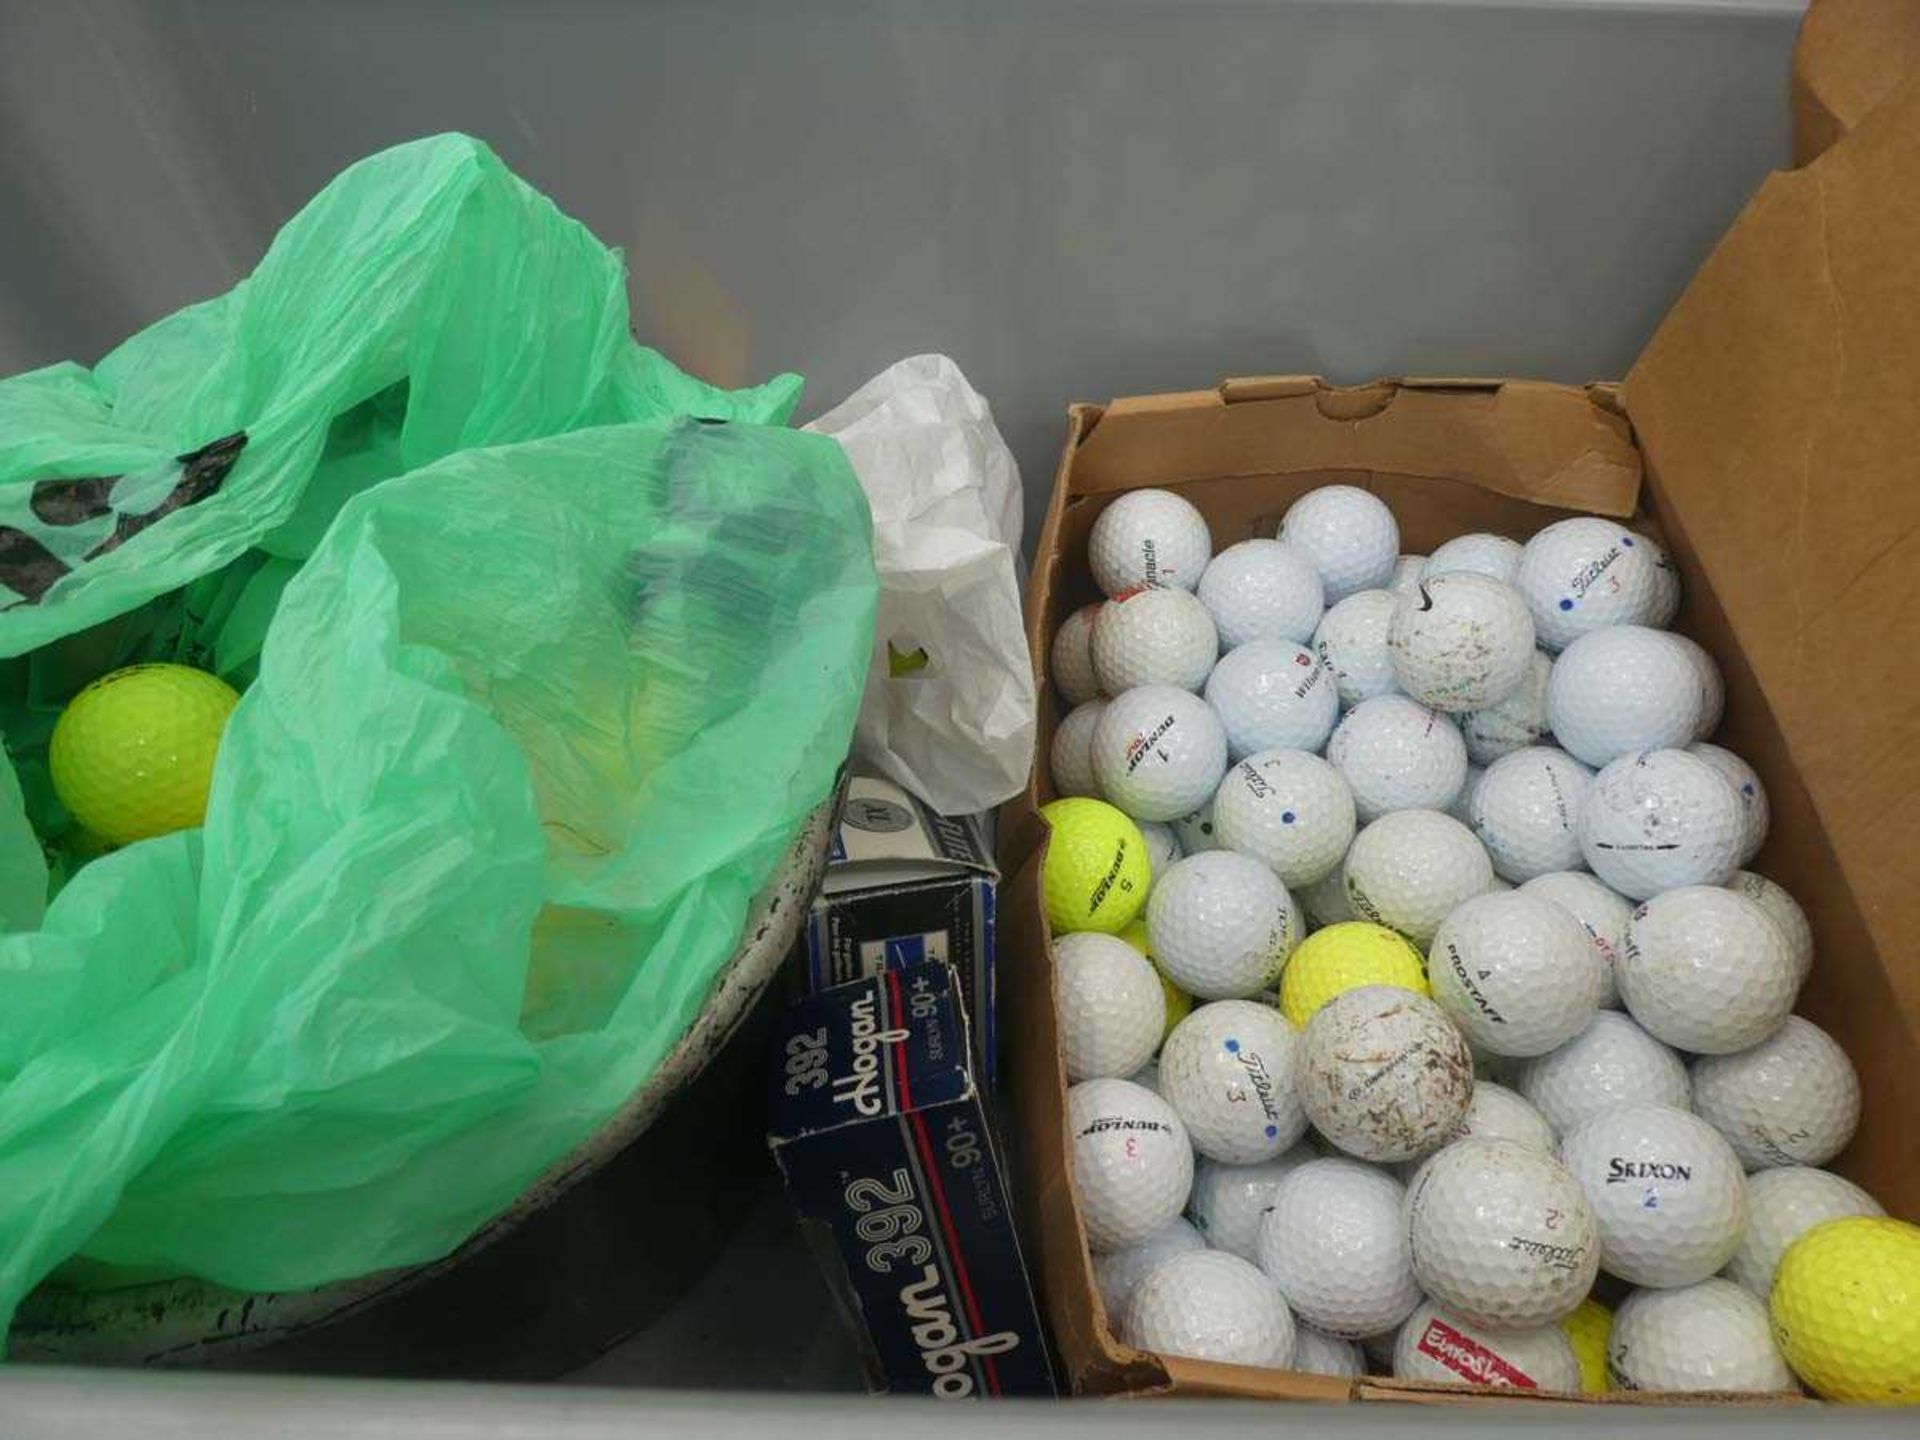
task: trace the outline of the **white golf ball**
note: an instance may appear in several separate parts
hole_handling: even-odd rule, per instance
[[[1234,1166],[1274,1159],[1300,1139],[1308,1122],[1293,1091],[1293,1055],[1298,1041],[1290,1025],[1271,1004],[1245,1000],[1222,1000],[1198,1006],[1168,1034],[1159,1059],[1161,1093],[1180,1115],[1198,1155]]]
[[[1072,1085],[1067,1094],[1068,1122],[1079,1211],[1090,1248],[1096,1253],[1116,1251],[1139,1243],[1177,1217],[1186,1205],[1192,1180],[1193,1152],[1182,1121],[1163,1099],[1131,1081],[1103,1078]]]
[[[1326,744],[1339,713],[1334,681],[1313,650],[1289,641],[1251,641],[1222,656],[1205,682],[1205,699],[1218,716],[1226,734],[1230,758],[1237,760],[1266,749],[1286,748],[1316,751]]]
[[[1430,1300],[1421,1304],[1401,1327],[1394,1345],[1393,1374],[1402,1379],[1467,1383],[1489,1387],[1575,1393],[1580,1389],[1580,1367],[1569,1340],[1557,1324],[1525,1329],[1490,1329],[1448,1312]]]
[[[1326,1002],[1308,1021],[1295,1052],[1295,1091],[1313,1126],[1345,1153],[1376,1162],[1404,1161],[1437,1148],[1458,1126],[1467,1112],[1474,1083],[1472,1057],[1461,1035],[1434,1002],[1395,986],[1373,985],[1351,989]]]
[[[1548,900],[1515,892],[1478,895],[1459,904],[1440,924],[1429,951],[1429,976],[1433,997],[1476,1050],[1518,1058],[1543,1055],[1578,1035],[1594,1017],[1604,985],[1605,968],[1583,928],[1571,915]]]
[[[1468,805],[1468,823],[1488,853],[1497,874],[1517,885],[1542,874],[1575,869],[1583,863],[1578,820],[1593,773],[1560,749],[1538,745],[1510,753],[1488,766]]]
[[[1312,644],[1335,681],[1341,707],[1348,710],[1365,700],[1397,692],[1388,636],[1395,605],[1395,593],[1384,589],[1368,589],[1350,595],[1327,610],[1315,632]]]
[[[1490,889],[1494,875],[1485,849],[1463,824],[1433,810],[1398,810],[1380,817],[1358,832],[1342,869],[1348,903],[1355,915],[1399,931],[1425,950],[1443,919],[1459,904]]]
[[[1166,1029],[1165,993],[1157,973],[1145,956],[1121,939],[1097,932],[1079,932],[1058,937],[1053,947],[1059,1039],[1067,1077],[1070,1082],[1103,1077],[1126,1078],[1151,1059]]]
[[[1197,594],[1214,619],[1223,649],[1231,649],[1252,640],[1267,639],[1306,642],[1311,639],[1324,611],[1323,589],[1318,571],[1305,556],[1281,541],[1255,538],[1226,548],[1212,559],[1200,581]]]
[[[1226,1164],[1203,1158],[1197,1160],[1188,1211],[1194,1225],[1212,1247],[1257,1262],[1257,1236],[1279,1180],[1294,1169],[1319,1157],[1307,1144],[1299,1143],[1274,1159],[1248,1164]]]
[[[1483,767],[1513,751],[1541,743],[1551,733],[1547,710],[1547,692],[1554,661],[1545,652],[1535,649],[1518,682],[1504,698],[1491,705],[1468,711],[1460,716],[1459,725],[1470,762]]]
[[[1514,585],[1526,599],[1542,646],[1559,652],[1580,635],[1609,626],[1648,624],[1666,600],[1665,580],[1658,574],[1663,557],[1641,537],[1617,522],[1596,517],[1579,517],[1557,522],[1536,533],[1524,547],[1514,575]]]
[[[1794,1377],[1774,1344],[1767,1307],[1742,1288],[1726,1280],[1711,1278],[1681,1288],[1636,1290],[1616,1309],[1608,1341],[1608,1366],[1614,1382],[1627,1390],[1776,1392],[1798,1390]]]
[[[1630,899],[1644,900],[1665,890],[1692,885],[1724,885],[1736,873],[1745,820],[1740,798],[1713,767],[1684,751],[1668,749],[1633,753],[1616,759],[1601,770],[1589,788],[1581,814],[1581,846],[1587,865],[1599,879]]]
[[[1297,897],[1313,927],[1320,928],[1356,918],[1347,899],[1343,868],[1337,867],[1325,877],[1297,890]]]
[[[1293,1357],[1295,1323],[1278,1287],[1259,1268],[1240,1258],[1217,1251],[1198,1251],[1172,1257],[1144,1278],[1135,1288],[1121,1330],[1127,1343],[1147,1351],[1234,1364],[1286,1369]]]
[[[1399,689],[1423,704],[1449,712],[1474,711],[1504,700],[1520,683],[1535,652],[1533,627],[1525,602],[1509,584],[1473,573],[1432,574],[1431,568],[1415,592],[1397,598],[1389,630],[1389,648]]]
[[[1700,698],[1699,717],[1693,739],[1707,740],[1718,728],[1724,712],[1725,698],[1724,680],[1715,661],[1698,643],[1686,636],[1677,634],[1672,637],[1690,659],[1695,669]]]
[[[1689,1285],[1714,1274],[1732,1257],[1747,1223],[1748,1202],[1745,1176],[1731,1147],[1707,1122],[1685,1111],[1638,1101],[1605,1110],[1562,1137],[1561,1160],[1584,1189],[1599,1226],[1604,1270],[1635,1285],[1662,1287]]]
[[[1097,605],[1087,605],[1073,611],[1056,630],[1050,653],[1050,675],[1062,698],[1070,705],[1078,706],[1099,698],[1102,692],[1092,661],[1091,636],[1093,622],[1101,607]]]
[[[1747,762],[1725,748],[1705,742],[1696,742],[1686,747],[1687,751],[1714,767],[1734,789],[1742,801],[1744,820],[1739,863],[1744,865],[1751,861],[1764,844],[1770,826],[1770,808],[1767,794],[1757,774]]]
[[[1748,1176],[1750,1211],[1747,1229],[1724,1273],[1765,1303],[1769,1298],[1779,1261],[1793,1241],[1815,1225],[1827,1220],[1852,1216],[1884,1216],[1884,1208],[1859,1186],[1829,1171],[1801,1166],[1785,1166],[1758,1171]]]
[[[1623,1004],[1644,1029],[1669,1045],[1692,1053],[1720,1055],[1753,1047],[1780,1027],[1797,994],[1792,962],[1784,935],[1757,903],[1736,892],[1713,885],[1694,885],[1661,892],[1633,911],[1616,976]]]
[[[1207,1242],[1198,1229],[1184,1218],[1176,1217],[1144,1240],[1124,1249],[1092,1255],[1093,1274],[1110,1325],[1118,1330],[1136,1286],[1153,1270],[1178,1255],[1208,1249]]]
[[[1396,596],[1417,588],[1420,581],[1425,575],[1428,557],[1416,554],[1401,554],[1397,559],[1394,569],[1384,588]]]
[[[1839,1153],[1853,1136],[1861,1111],[1861,1090],[1857,1072],[1842,1048],[1823,1029],[1799,1016],[1788,1015],[1776,1031],[1750,1048],[1735,1053],[1701,1056],[1690,1066],[1694,1109],[1726,1138],[1749,1171],[1791,1165],[1818,1166]]]
[[[1653,596],[1648,613],[1640,622],[1658,628],[1669,628],[1679,612],[1683,594],[1681,578],[1677,568],[1665,549],[1652,540],[1642,537],[1643,544],[1653,556],[1654,564]]]
[[[1633,907],[1628,901],[1582,870],[1567,870],[1534,876],[1520,885],[1520,891],[1550,900],[1568,911],[1585,929],[1606,967],[1600,1004],[1602,1008],[1618,1008],[1619,1002],[1615,972]]]
[[[1512,583],[1523,548],[1520,543],[1504,536],[1481,532],[1458,536],[1437,547],[1428,558],[1423,574],[1426,579],[1449,573],[1473,573],[1508,584]]]
[[[1158,1070],[1157,1056],[1145,1064],[1129,1078],[1133,1083],[1149,1091],[1157,1097],[1164,1099],[1161,1089]]]
[[[1581,1033],[1551,1053],[1523,1062],[1513,1077],[1514,1087],[1563,1136],[1592,1117],[1617,1106],[1637,1102],[1648,1102],[1685,1110],[1691,1103],[1691,1086],[1680,1056],[1641,1029],[1632,1019],[1616,1011],[1600,1011]]]
[[[1413,1273],[1403,1213],[1404,1187],[1384,1172],[1348,1159],[1320,1159],[1294,1169],[1277,1185],[1257,1239],[1258,1264],[1280,1287],[1297,1319],[1328,1335],[1349,1340],[1378,1333],[1400,1323],[1421,1299]]]
[[[1099,611],[1092,629],[1091,649],[1095,672],[1104,691],[1112,696],[1145,685],[1168,685],[1198,692],[1219,655],[1219,640],[1213,620],[1201,602],[1184,589],[1140,589],[1109,600]]]
[[[1050,751],[1051,775],[1056,793],[1061,797],[1084,796],[1099,798],[1100,792],[1092,761],[1093,732],[1106,707],[1105,700],[1092,700],[1076,706],[1056,728]]]
[[[1805,981],[1812,968],[1813,956],[1813,940],[1811,928],[1804,911],[1785,889],[1766,877],[1743,869],[1727,882],[1727,887],[1755,901],[1779,927],[1786,938],[1797,990]]]
[[[1109,504],[1094,523],[1088,542],[1089,564],[1096,582],[1109,597],[1142,587],[1195,589],[1212,554],[1211,534],[1205,519],[1190,502],[1166,490],[1145,489],[1126,492]]]
[[[1687,651],[1671,633],[1637,625],[1622,625],[1587,633],[1570,644],[1553,664],[1547,690],[1548,720],[1558,744],[1584,763],[1598,767],[1630,752],[1685,746],[1693,739],[1700,717],[1701,698],[1697,671]]]
[[[1176,834],[1170,824],[1154,821],[1136,821],[1145,842],[1152,880],[1156,882],[1184,853]]]
[[[1304,1325],[1296,1327],[1294,1355],[1291,1368],[1297,1372],[1348,1378],[1357,1378],[1365,1373],[1365,1359],[1358,1345],[1351,1341],[1324,1335]]]
[[[1353,788],[1358,818],[1363,823],[1395,810],[1416,809],[1444,810],[1453,802],[1466,778],[1467,761],[1464,744],[1456,725],[1448,717],[1397,693],[1363,701],[1342,718],[1327,743],[1326,756]]]
[[[1200,1000],[1249,997],[1273,986],[1300,935],[1299,919],[1290,896],[1275,874],[1258,861],[1223,849],[1189,856],[1172,866],[1151,891],[1145,911],[1151,952],[1171,981]]]
[[[1187,814],[1166,822],[1179,842],[1182,853],[1189,856],[1221,848],[1216,833],[1214,801],[1211,795],[1204,804]]]
[[[1227,765],[1226,737],[1213,710],[1197,696],[1177,687],[1159,685],[1136,688],[1114,698],[1096,723],[1091,747],[1095,776],[1103,796],[1133,819],[1173,821],[1194,811],[1210,800]]]
[[[1471,828],[1471,809],[1473,797],[1486,772],[1484,767],[1469,762],[1459,793],[1443,813]]]
[[[1269,866],[1290,890],[1316,882],[1338,869],[1357,831],[1352,791],[1336,769],[1319,757],[1297,749],[1272,749],[1254,753],[1229,769],[1214,798],[1215,828],[1222,848],[1250,856]]]
[[[1550,1155],[1557,1155],[1558,1136],[1545,1118],[1532,1104],[1505,1085],[1479,1077],[1475,1082],[1469,1107],[1459,1126],[1449,1137],[1449,1143],[1468,1138],[1508,1141]]]
[[[1285,513],[1277,538],[1297,546],[1319,571],[1329,605],[1359,590],[1384,586],[1392,578],[1399,556],[1399,530],[1390,509],[1373,494],[1352,486],[1334,485],[1311,490],[1295,501]]]
[[[1589,1293],[1598,1269],[1600,1246],[1593,1213],[1579,1185],[1551,1154],[1505,1140],[1465,1139],[1446,1146],[1423,1165],[1407,1191],[1406,1211],[1413,1268],[1421,1287],[1431,1298],[1473,1323],[1504,1330],[1554,1323],[1572,1312]]]

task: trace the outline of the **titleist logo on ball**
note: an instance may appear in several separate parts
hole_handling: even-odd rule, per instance
[[[1621,1157],[1610,1157],[1606,1183],[1611,1184],[1643,1179],[1657,1179],[1686,1181],[1691,1179],[1691,1166],[1674,1162],[1632,1160]]]
[[[1621,555],[1621,549],[1616,545],[1610,547],[1605,554],[1588,563],[1573,577],[1570,588],[1577,597],[1583,598],[1592,586]]]

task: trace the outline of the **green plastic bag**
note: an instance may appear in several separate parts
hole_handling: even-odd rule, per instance
[[[445,1254],[611,1116],[683,1034],[739,938],[748,906],[845,756],[871,645],[875,588],[866,504],[837,444],[778,427],[791,393],[728,396],[688,380],[626,338],[618,265],[471,141],[441,140],[390,152],[348,172],[295,221],[246,287],[138,336],[90,378],[71,368],[24,377],[25,389],[73,400],[85,423],[1,384],[0,518],[32,515],[31,490],[97,472],[182,476],[207,464],[204,437],[244,435],[218,485],[146,524],[110,518],[125,540],[72,547],[55,582],[0,614],[0,648],[14,654],[0,711],[20,775],[0,769],[0,1319],[69,1255],[89,1279],[191,1273],[245,1289],[296,1289]],[[32,821],[49,803],[37,749],[62,694],[130,655],[208,656],[240,624],[258,631],[257,669],[224,738],[205,828],[137,843],[80,867],[50,901]],[[331,242],[293,246],[315,265],[315,309],[301,310],[288,236],[308,224]],[[343,268],[339,250],[371,241],[328,208],[350,201],[392,244]],[[524,276],[566,261],[606,279],[576,292]],[[419,292],[340,324],[373,280]],[[266,330],[242,319],[266,289],[283,296]]]

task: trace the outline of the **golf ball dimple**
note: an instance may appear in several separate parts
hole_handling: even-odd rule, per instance
[[[1885,1210],[1864,1189],[1829,1171],[1801,1166],[1783,1166],[1749,1174],[1750,1216],[1740,1244],[1723,1273],[1765,1303],[1770,1296],[1777,1267],[1787,1248],[1805,1232],[1823,1221],[1850,1216],[1884,1216]]]
[[[1743,869],[1727,882],[1727,887],[1755,901],[1780,928],[1786,939],[1797,991],[1811,971],[1813,959],[1813,940],[1811,927],[1802,908],[1784,888],[1766,877]]]
[[[1511,1089],[1488,1079],[1476,1079],[1468,1109],[1456,1131],[1449,1138],[1449,1142],[1469,1138],[1507,1141],[1552,1156],[1557,1154],[1557,1137],[1551,1126],[1535,1107]]]
[[[1733,1053],[1702,1055],[1691,1066],[1694,1111],[1724,1135],[1749,1171],[1789,1165],[1818,1166],[1839,1153],[1853,1136],[1861,1111],[1861,1088],[1857,1073],[1843,1049],[1820,1026],[1790,1014],[1774,1032],[1750,1048]]]
[[[1588,866],[1598,878],[1629,899],[1644,900],[1665,890],[1692,885],[1724,885],[1736,872],[1746,819],[1738,795],[1711,765],[1679,749],[1629,753],[1604,766],[1591,784],[1581,811],[1581,847]]]
[[[1088,542],[1088,559],[1095,581],[1109,597],[1142,587],[1195,589],[1213,552],[1211,534],[1205,519],[1193,504],[1167,490],[1144,489],[1127,492],[1111,502],[1095,521]]]
[[[1436,548],[1429,557],[1423,575],[1429,578],[1448,573],[1473,573],[1508,584],[1512,582],[1523,548],[1520,543],[1504,536],[1482,532],[1476,532],[1455,537]]]
[[[1564,650],[1552,667],[1547,693],[1548,721],[1558,744],[1579,759],[1597,768],[1629,752],[1686,746],[1694,737],[1700,716],[1701,697],[1695,664],[1675,635],[1639,625],[1621,625],[1584,634]]]
[[[1397,689],[1388,637],[1396,598],[1391,590],[1369,589],[1351,595],[1328,608],[1315,632],[1312,644],[1335,681],[1341,708],[1349,709],[1368,699],[1395,693]]]
[[[1300,643],[1310,641],[1324,611],[1323,590],[1319,574],[1307,557],[1281,541],[1255,538],[1229,547],[1213,558],[1200,580],[1197,595],[1215,620],[1223,650],[1255,640],[1282,640]]]
[[[1294,1355],[1291,1368],[1298,1372],[1350,1378],[1358,1377],[1365,1373],[1364,1357],[1358,1345],[1351,1341],[1324,1335],[1302,1324],[1296,1328]]]
[[[1190,1219],[1209,1245],[1250,1261],[1257,1261],[1257,1240],[1260,1227],[1279,1183],[1292,1170],[1319,1157],[1303,1142],[1272,1159],[1248,1164],[1226,1164],[1203,1158],[1197,1161],[1189,1208]]]
[[[1580,1033],[1594,1017],[1604,985],[1604,967],[1583,928],[1568,913],[1548,900],[1515,892],[1479,895],[1461,903],[1441,922],[1428,954],[1433,997],[1476,1049],[1499,1055],[1527,1057],[1548,1053]]]
[[[1581,1370],[1566,1334],[1554,1324],[1526,1329],[1493,1329],[1476,1325],[1428,1300],[1420,1305],[1401,1328],[1394,1345],[1393,1374],[1402,1379],[1461,1382],[1491,1387],[1577,1393],[1581,1386]]]
[[[1391,811],[1364,827],[1356,836],[1343,867],[1346,896],[1354,915],[1399,931],[1422,948],[1430,944],[1442,920],[1459,904],[1490,889],[1493,878],[1492,864],[1484,848],[1464,825],[1434,810]]]
[[[1718,885],[1703,884],[1662,891],[1633,911],[1616,976],[1623,1004],[1644,1029],[1678,1050],[1720,1056],[1756,1045],[1780,1027],[1792,1007],[1797,987],[1785,937],[1754,901]]]
[[[1488,706],[1467,711],[1459,719],[1460,728],[1470,763],[1484,767],[1512,751],[1542,743],[1551,734],[1546,699],[1553,666],[1552,658],[1537,648],[1529,659],[1519,681],[1504,698]]]
[[[1605,975],[1600,1004],[1602,1008],[1619,1008],[1616,972],[1633,906],[1585,871],[1569,870],[1534,876],[1520,885],[1520,891],[1553,901],[1569,912],[1583,925],[1604,963]]]
[[[1404,1319],[1422,1298],[1412,1268],[1403,1213],[1404,1187],[1384,1172],[1348,1159],[1328,1158],[1302,1165],[1283,1177],[1274,1192],[1256,1242],[1259,1267],[1277,1283],[1298,1319],[1326,1334],[1347,1340],[1385,1331]]]
[[[1406,1211],[1413,1268],[1422,1289],[1435,1300],[1474,1324],[1509,1329],[1551,1324],[1571,1313],[1588,1293],[1598,1269],[1600,1247],[1592,1211],[1578,1183],[1551,1154],[1504,1140],[1466,1139],[1448,1145],[1423,1165],[1407,1191]]]
[[[1146,923],[1154,957],[1173,982],[1200,1000],[1246,998],[1270,987],[1279,975],[1299,935],[1299,922],[1291,898],[1282,883],[1259,861],[1221,849],[1189,856],[1173,865],[1149,895]]]
[[[1293,1090],[1294,1031],[1271,1005],[1245,1000],[1223,1000],[1199,1006],[1168,1035],[1159,1060],[1161,1092],[1181,1117],[1196,1152],[1206,1158],[1237,1166],[1272,1159],[1296,1143],[1308,1123]]]
[[[1250,641],[1220,658],[1205,682],[1205,698],[1224,726],[1230,758],[1238,760],[1263,750],[1283,748],[1317,751],[1325,744],[1338,716],[1338,702],[1333,680],[1313,650],[1289,641]]]
[[[1051,775],[1057,794],[1063,797],[1077,796],[1099,798],[1098,782],[1092,765],[1092,742],[1094,729],[1106,706],[1104,701],[1094,700],[1079,705],[1064,718],[1056,729],[1050,749]]]
[[[1624,1301],[1615,1314],[1607,1352],[1612,1379],[1628,1390],[1777,1392],[1795,1390],[1794,1378],[1772,1341],[1766,1307],[1740,1287],[1725,1280],[1710,1278],[1679,1288],[1637,1290]]]
[[[1657,574],[1664,556],[1637,534],[1614,521],[1593,517],[1574,517],[1545,527],[1525,543],[1512,582],[1528,602],[1542,646],[1554,651],[1562,650],[1580,635],[1606,627],[1648,623],[1666,601],[1666,582]]]
[[[1335,484],[1309,491],[1294,502],[1285,513],[1277,538],[1296,546],[1320,573],[1327,602],[1332,604],[1359,590],[1384,586],[1392,578],[1399,558],[1399,531],[1391,510],[1374,495],[1356,487]]]
[[[1094,668],[1102,689],[1112,696],[1144,685],[1167,685],[1197,692],[1205,682],[1220,652],[1215,624],[1203,604],[1186,590],[1148,588],[1121,594],[1101,607],[1092,627],[1091,649]]]
[[[1517,885],[1542,874],[1579,868],[1583,860],[1579,836],[1580,813],[1593,775],[1565,752],[1549,747],[1528,747],[1496,759],[1481,778],[1468,805],[1469,824],[1486,849],[1497,874]]]
[[[1466,778],[1466,751],[1458,729],[1449,718],[1403,695],[1385,695],[1362,702],[1340,720],[1327,743],[1326,757],[1342,774],[1354,792],[1358,818],[1363,824],[1391,811],[1409,809],[1445,810],[1454,800]]]
[[[1226,736],[1213,710],[1196,695],[1174,686],[1154,685],[1133,689],[1113,699],[1095,725],[1092,746],[1093,768],[1102,793],[1121,810],[1136,819],[1173,822],[1209,802],[1227,766]]]
[[[1337,869],[1356,832],[1356,814],[1350,786],[1327,761],[1299,749],[1272,749],[1253,753],[1229,769],[1214,797],[1215,827],[1222,848],[1250,856],[1267,865],[1291,889],[1316,882]]]
[[[1524,1061],[1513,1077],[1516,1090],[1563,1136],[1597,1114],[1623,1104],[1649,1102],[1684,1110],[1691,1104],[1691,1090],[1685,1067],[1677,1054],[1641,1029],[1632,1019],[1616,1011],[1600,1011],[1580,1034],[1546,1055]]]
[[[1099,698],[1103,692],[1094,669],[1091,647],[1092,627],[1101,607],[1095,604],[1080,607],[1063,620],[1055,634],[1050,651],[1050,675],[1062,698],[1070,705],[1079,706]]]
[[[1285,1368],[1293,1358],[1294,1320],[1277,1285],[1254,1265],[1230,1254],[1210,1250],[1180,1254],[1166,1261],[1139,1282],[1130,1300],[1122,1329],[1128,1343],[1148,1351],[1232,1364]]]
[[[1505,699],[1521,681],[1535,652],[1533,625],[1523,598],[1506,583],[1473,573],[1433,574],[1432,567],[1414,593],[1397,598],[1389,630],[1389,648],[1399,689],[1423,704],[1449,712],[1479,710]]]
[[[1150,1060],[1166,1028],[1165,996],[1159,976],[1145,956],[1121,939],[1096,932],[1067,934],[1056,940],[1053,949],[1060,1044],[1069,1082],[1101,1077],[1126,1078]]]
[[[1625,1281],[1642,1286],[1671,1287],[1692,1284],[1715,1273],[1732,1257],[1746,1226],[1748,1204],[1745,1176],[1730,1146],[1708,1123],[1689,1113],[1660,1105],[1633,1103],[1604,1110],[1562,1137],[1561,1160],[1583,1188],[1596,1217],[1602,1244],[1601,1267]]]
[[[1724,713],[1725,697],[1724,681],[1717,664],[1702,646],[1688,637],[1676,634],[1672,638],[1688,656],[1695,669],[1699,695],[1699,716],[1693,738],[1700,741],[1710,738],[1718,728]]]
[[[1464,1040],[1436,1003],[1397,986],[1365,986],[1344,992],[1325,1003],[1307,1023],[1295,1052],[1295,1092],[1314,1127],[1337,1148],[1360,1159],[1381,1162],[1407,1160],[1437,1148],[1458,1126],[1468,1110],[1473,1084],[1473,1060]]]
[[[1127,1080],[1103,1079],[1086,1080],[1068,1089],[1068,1122],[1079,1211],[1091,1250],[1110,1253],[1139,1243],[1177,1217],[1187,1204],[1192,1178],[1193,1153],[1185,1128],[1170,1105],[1152,1092]]]
[[[1764,844],[1770,826],[1770,808],[1766,791],[1756,772],[1741,758],[1725,748],[1705,742],[1696,742],[1686,747],[1688,752],[1705,761],[1716,769],[1741,798],[1744,816],[1743,835],[1740,847],[1740,864],[1744,865],[1751,861]]]
[[[1300,888],[1297,894],[1300,903],[1314,927],[1323,928],[1356,918],[1347,899],[1343,869],[1337,868],[1321,880]]]
[[[1207,1241],[1196,1227],[1183,1218],[1177,1217],[1143,1240],[1120,1250],[1092,1255],[1092,1267],[1096,1284],[1110,1324],[1117,1328],[1125,1317],[1127,1306],[1139,1282],[1162,1264],[1178,1255],[1208,1249]]]

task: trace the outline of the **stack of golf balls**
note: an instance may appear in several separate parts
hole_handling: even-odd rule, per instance
[[[1768,797],[1749,765],[1711,742],[1724,702],[1719,670],[1700,646],[1673,631],[1680,582],[1659,544],[1612,519],[1567,518],[1526,539],[1466,534],[1421,557],[1402,554],[1395,516],[1370,491],[1328,485],[1295,500],[1276,533],[1221,547],[1194,505],[1164,489],[1124,493],[1095,520],[1087,558],[1105,600],[1072,614],[1054,637],[1048,673],[1070,709],[1054,734],[1046,886],[1079,1209],[1110,1326],[1139,1349],[1234,1364],[1547,1390],[1810,1390],[1843,1401],[1920,1398],[1920,1234],[1828,1169],[1857,1126],[1861,1086],[1842,1048],[1792,1008],[1814,960],[1809,923],[1788,891],[1748,869],[1768,834]]]

